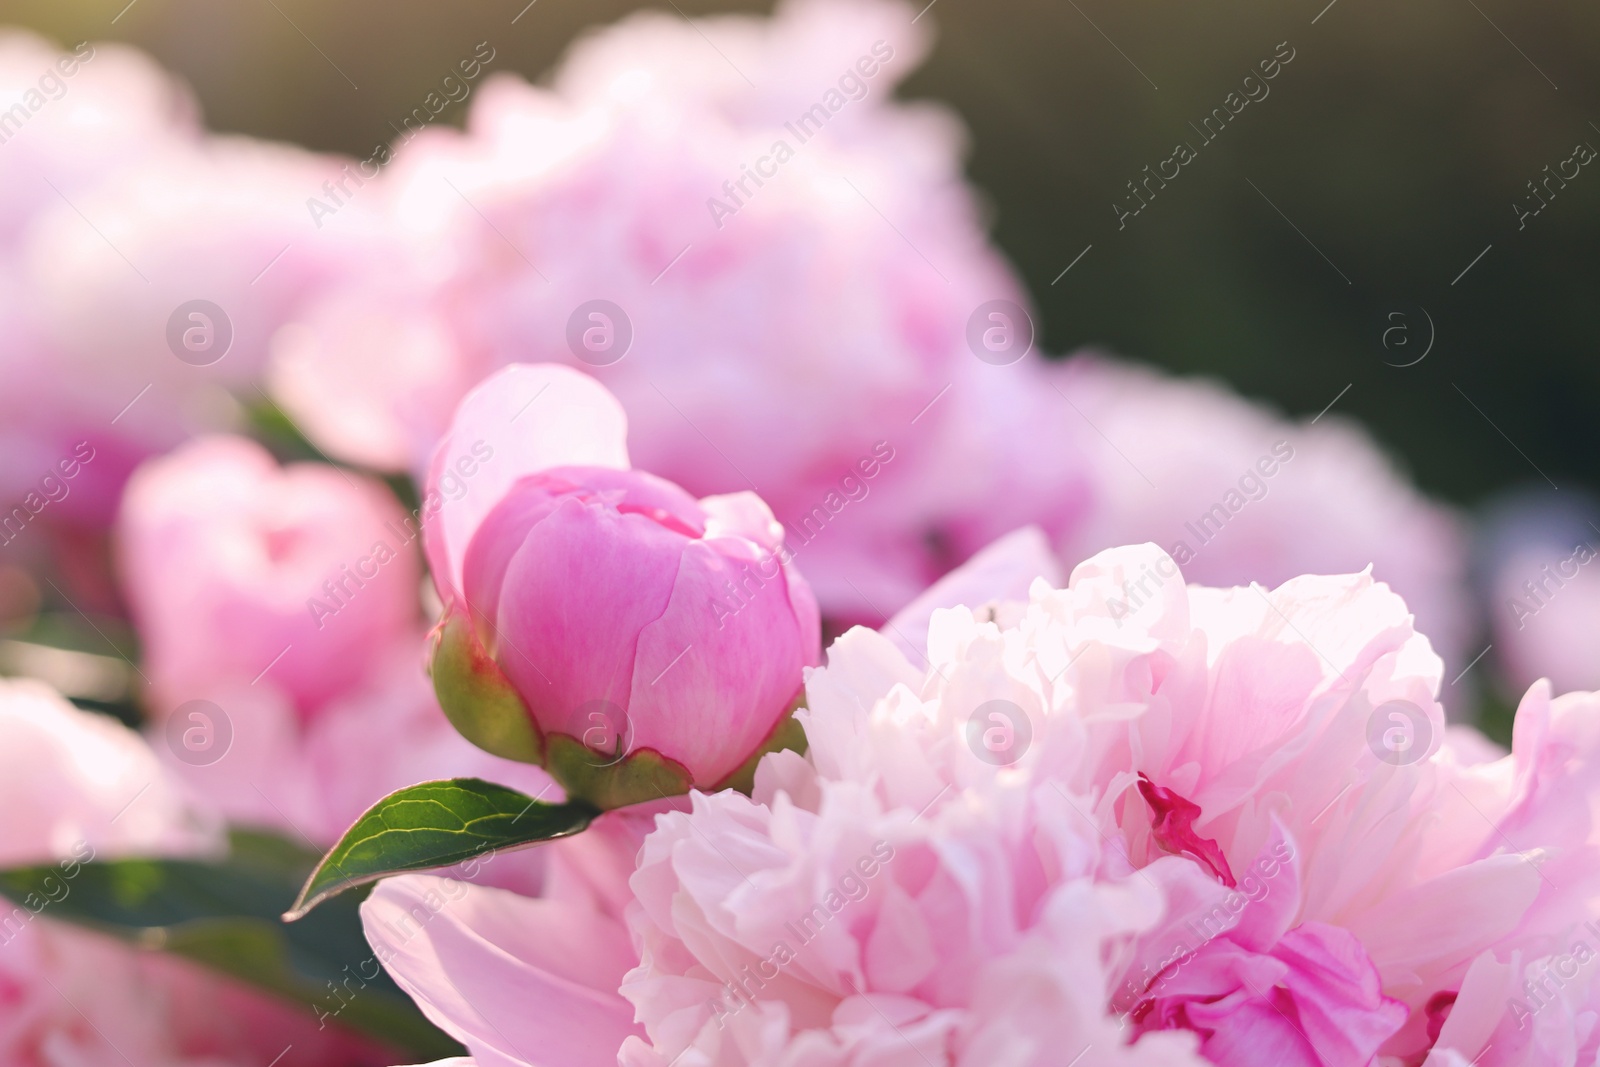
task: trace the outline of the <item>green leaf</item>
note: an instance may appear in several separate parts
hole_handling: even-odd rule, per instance
[[[421,1061],[460,1054],[460,1046],[432,1025],[381,968],[363,934],[355,895],[319,911],[312,921],[287,927],[278,918],[318,857],[273,834],[235,830],[228,857],[219,861],[134,859],[0,870],[0,892],[18,905],[5,919],[7,936],[33,914],[85,926],[149,948],[167,951],[196,961],[313,1012],[319,1021],[343,1024],[384,1041]]]
[[[502,849],[519,847],[568,836],[584,829],[600,812],[581,800],[559,805],[542,803],[517,791],[477,779],[468,778],[422,783],[389,795],[363,814],[313,871],[284,919],[296,922],[321,903],[346,890],[394,874],[446,867]]]

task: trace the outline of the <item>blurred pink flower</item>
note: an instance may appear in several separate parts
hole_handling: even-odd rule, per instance
[[[24,1067],[119,1063],[264,1067],[291,1042],[310,1065],[382,1064],[382,1051],[334,1030],[319,1032],[313,1013],[285,1005],[175,957],[135,949],[110,937],[59,922],[50,912],[51,900],[7,902],[0,928],[0,1061]],[[39,683],[0,681],[0,799],[8,815],[0,831],[0,866],[58,864],[57,885],[67,895],[84,862],[135,857],[212,855],[224,848],[219,820],[166,772],[139,736],[109,718],[77,710]]]
[[[421,518],[405,514],[385,487],[369,479],[317,463],[280,467],[259,445],[239,437],[205,437],[144,465],[131,482],[118,528],[123,577],[143,645],[143,671],[154,687],[148,705],[167,769],[231,821],[269,827],[317,847],[329,847],[366,809],[389,793],[424,780],[482,776],[541,795],[554,787],[542,770],[490,756],[460,737],[438,707],[424,669],[426,638],[419,615]],[[538,865],[507,859],[495,869],[520,886],[536,885]]]
[[[1333,411],[1309,423],[1290,421],[1210,381],[1168,377],[1144,366],[1083,354],[1062,363],[1017,364],[1012,391],[1030,399],[987,413],[984,422],[1008,425],[1010,453],[999,464],[1011,478],[1050,485],[1053,466],[1076,464],[1092,486],[1087,503],[1074,515],[1035,518],[1051,533],[1068,568],[1108,547],[1152,540],[1174,556],[1188,580],[1218,587],[1253,582],[1274,586],[1302,574],[1352,573],[1371,566],[1373,576],[1399,592],[1454,674],[1468,664],[1471,617],[1464,589],[1467,545],[1462,517],[1416,492],[1365,431]],[[1074,427],[1070,445],[1062,443],[1062,422]],[[1024,500],[1033,496],[1024,485],[1014,492]]]
[[[782,532],[759,497],[744,493],[695,500],[676,485],[628,467],[625,418],[615,399],[591,378],[556,364],[505,367],[466,397],[433,461],[424,516],[429,558],[446,611],[439,656],[462,655],[457,642],[467,642],[472,663],[491,655],[531,719],[538,759],[571,791],[580,787],[566,761],[585,760],[557,747],[557,739],[630,760],[649,754],[681,769],[689,782],[708,788],[729,778],[772,737],[801,688],[801,670],[819,659],[819,619],[811,592],[785,561]],[[436,660],[435,677],[448,712],[452,706]]]
[[[113,517],[123,482],[139,460],[205,430],[230,428],[240,421],[243,407],[266,399],[256,386],[271,335],[315,292],[368,257],[380,241],[360,208],[320,234],[305,210],[305,199],[340,174],[341,161],[288,147],[203,134],[189,92],[140,54],[118,45],[84,45],[66,54],[33,37],[9,32],[0,38],[0,92],[23,111],[8,110],[0,172],[0,319],[8,338],[0,363],[8,387],[0,398],[0,504],[8,511],[81,440],[99,453],[47,515],[52,524],[103,529]]]
[[[1494,579],[1488,610],[1494,625],[1496,655],[1512,691],[1519,690],[1541,678],[1549,679],[1558,690],[1600,688],[1600,585],[1600,568],[1593,566],[1597,551],[1586,541],[1581,547],[1569,546],[1564,550],[1533,549],[1511,555]]]
[[[10,28],[0,32],[0,93],[8,108],[20,103],[27,117],[13,113],[4,130],[6,150],[0,158],[0,179],[9,193],[0,204],[0,247],[12,248],[34,218],[77,190],[103,182],[108,173],[173,145],[197,142],[201,136],[198,107],[190,92],[141,51],[114,42],[86,42],[65,50],[31,33]]]
[[[395,226],[413,238],[412,256],[334,293],[277,347],[274,391],[325,447],[371,464],[417,470],[464,390],[499,364],[558,360],[591,370],[630,412],[637,464],[698,494],[756,489],[785,523],[798,523],[829,496],[855,499],[887,461],[944,416],[934,401],[960,363],[974,361],[966,342],[968,318],[993,298],[1025,303],[1021,286],[985,238],[979,209],[960,172],[964,135],[951,115],[930,105],[896,102],[893,89],[926,55],[929,24],[908,4],[814,1],[782,4],[773,18],[719,17],[688,23],[669,14],[640,13],[575,45],[545,90],[499,75],[480,89],[465,134],[435,128],[400,148],[382,191]]]
[[[15,1067],[74,1067],[78,1065],[159,1064],[168,1067],[266,1067],[290,1045],[297,1060],[311,1067],[377,1067],[391,1062],[395,1053],[336,1029],[319,1030],[314,1016],[177,957],[132,948],[107,936],[57,922],[46,914],[0,945],[0,1060]]]
[[[7,741],[0,749],[0,806],[7,813],[0,836],[0,867],[13,867],[71,858],[81,861],[133,855],[187,855],[221,850],[221,821],[169,775],[139,735],[106,716],[79,711],[40,682],[3,679],[0,683],[0,733]]]
[[[1055,371],[1035,354],[1011,365],[993,365],[968,356],[955,366],[931,412],[942,414],[942,420],[921,419],[907,430],[920,432],[896,451],[894,461],[859,500],[850,500],[846,511],[803,546],[805,564],[829,620],[876,625],[921,595],[929,585],[988,546],[1025,526],[1037,526],[1062,561],[1051,569],[1064,572],[1079,560],[1060,551],[1062,540],[1089,520],[1097,502],[1099,473],[1089,461],[1093,431],[1050,384]]]
[[[1107,546],[1152,538],[1170,549],[1187,538],[1195,577],[1219,585],[1373,567],[1408,597],[1450,662],[1463,664],[1462,543],[1456,519],[1414,492],[1363,434],[1333,417],[1299,428],[1220,390],[1094,359],[996,366],[979,359],[967,335],[977,311],[991,299],[1027,303],[1021,286],[990,245],[961,170],[962,130],[946,113],[892,100],[893,85],[925,55],[928,25],[908,5],[814,1],[784,3],[769,20],[640,14],[575,44],[544,90],[500,76],[481,88],[465,134],[431,128],[401,146],[377,193],[406,246],[374,272],[337,287],[275,346],[274,393],[331,452],[382,468],[417,470],[465,389],[506,362],[558,360],[588,367],[627,408],[637,463],[697,494],[755,488],[785,526],[829,619],[880,623],[977,549],[1025,523],[1043,526],[1069,566]],[[1300,458],[1269,483],[1252,470],[1289,437]],[[1222,505],[1228,529],[1200,541],[1184,528]],[[825,98],[826,125],[799,144],[797,119]],[[1235,519],[1240,479],[1262,481]],[[794,158],[775,163],[777,141],[793,144]]]
[[[120,571],[144,647],[144,668],[153,686],[152,712],[161,721],[181,702],[202,697],[213,684],[266,680],[291,698],[301,714],[308,717],[368,676],[373,663],[396,641],[412,635],[417,624],[420,569],[415,542],[420,528],[381,484],[325,465],[304,463],[281,468],[262,447],[246,439],[220,436],[199,439],[142,467],[129,485],[118,527]]]
[[[367,809],[392,792],[425,781],[459,777],[485,778],[554,802],[562,796],[540,768],[495,757],[470,744],[450,724],[438,706],[424,668],[425,633],[414,627],[371,656],[367,676],[353,689],[323,705],[309,722],[296,712],[293,703],[267,679],[252,686],[245,678],[218,680],[200,692],[210,706],[205,713],[226,718],[226,750],[198,759],[181,749],[181,741],[156,742],[169,776],[182,782],[231,823],[271,828],[308,847],[330,848]],[[536,890],[540,868],[536,851],[496,860],[479,881]],[[180,736],[167,727],[165,737]]]
[[[936,437],[907,449],[866,498],[803,550],[803,562],[827,616],[876,623],[977,550],[1022,525],[1042,527],[1066,569],[1110,546],[1152,540],[1173,554],[1190,580],[1220,587],[1255,581],[1271,586],[1301,574],[1353,572],[1372,566],[1374,576],[1403,595],[1422,629],[1457,672],[1470,661],[1465,525],[1457,514],[1417,493],[1362,430],[1331,414],[1310,424],[1292,423],[1214,383],[1169,377],[1138,365],[1086,354],[1060,362],[1031,358],[1003,367],[968,359],[953,377]]]
[[[1495,661],[1506,689],[1519,693],[1540,678],[1549,679],[1556,691],[1600,689],[1600,567],[1594,566],[1600,553],[1600,536],[1594,525],[1600,518],[1600,506],[1582,494],[1555,494],[1541,487],[1510,494],[1490,507],[1478,529],[1478,562],[1486,615],[1491,625]]]
[[[966,348],[970,315],[988,299],[1022,301],[1021,288],[986,242],[960,171],[961,130],[943,111],[891,101],[891,88],[926,52],[926,26],[906,6],[814,2],[785,5],[773,19],[636,17],[576,45],[546,91],[499,78],[481,90],[467,135],[431,128],[400,148],[391,172],[318,226],[302,210],[340,161],[199,134],[187,96],[136,57],[106,47],[19,134],[38,170],[64,173],[56,194],[14,165],[17,246],[9,267],[23,273],[0,311],[15,345],[15,410],[3,421],[20,495],[83,440],[99,457],[51,515],[101,515],[140,456],[238,416],[229,388],[252,404],[254,376],[276,334],[275,391],[332,452],[372,465],[419,470],[460,395],[497,365],[528,358],[584,362],[625,401],[642,465],[698,493],[757,487],[789,529],[830,617],[881,621],[972,551],[1025,521],[1044,525],[1071,563],[1106,545],[1153,536],[1170,548],[1187,539],[1195,576],[1218,583],[1357,568],[1368,563],[1409,597],[1452,664],[1459,658],[1458,539],[1451,519],[1410,492],[1360,436],[1333,423],[1302,433],[1301,460],[1256,501],[1234,486],[1276,442],[1272,420],[1224,394],[1080,360],[1072,372],[982,365]],[[216,366],[188,366],[165,350],[167,317],[196,296],[221,307],[235,338]],[[22,87],[54,62],[47,45],[18,38],[11,77]],[[573,340],[598,321],[581,309],[600,298],[616,349],[594,354]],[[108,138],[68,137],[99,110],[126,115]],[[1221,505],[1230,528],[1201,542],[1182,531]],[[829,117],[801,143],[791,128],[816,105]],[[136,150],[95,155],[127,129],[144,131]],[[775,140],[795,140],[795,156],[768,174]],[[706,62],[707,37],[728,62]]]

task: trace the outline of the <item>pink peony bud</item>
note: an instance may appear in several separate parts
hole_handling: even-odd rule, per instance
[[[117,532],[124,588],[142,639],[154,713],[164,717],[177,705],[227,686],[270,686],[288,696],[303,717],[311,720],[332,700],[358,687],[395,642],[414,630],[419,572],[414,546],[416,525],[382,484],[317,463],[280,467],[266,449],[242,437],[203,437],[138,468],[123,499]]]
[[[695,499],[677,486],[627,466],[624,411],[604,388],[579,372],[556,365],[515,365],[492,376],[464,399],[434,459],[423,507],[427,552],[445,609],[432,665],[440,703],[466,737],[497,754],[542,764],[572,794],[608,808],[683,792],[741,784],[759,755],[799,734],[788,715],[802,687],[802,669],[820,661],[820,623],[814,596],[787,560],[781,526],[753,492]]]

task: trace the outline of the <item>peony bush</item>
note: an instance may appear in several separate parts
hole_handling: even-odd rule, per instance
[[[894,95],[932,46],[929,11],[889,0],[784,0],[769,17],[639,13],[583,38],[539,85],[486,65],[461,129],[431,124],[361,163],[207,131],[189,91],[132,49],[0,34],[0,672],[0,744],[0,1063],[22,1067],[360,1067],[432,1061],[457,1067],[1586,1067],[1600,1062],[1600,697],[1593,693],[1593,510],[1515,496],[1479,522],[1420,493],[1366,431],[1336,411],[1296,420],[1228,390],[1091,351],[1058,358],[1037,347],[1025,284],[988,238],[988,208],[964,177],[965,130],[947,109]],[[1489,685],[1515,692],[1502,747],[1468,721]]]

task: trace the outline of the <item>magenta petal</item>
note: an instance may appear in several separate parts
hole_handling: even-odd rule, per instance
[[[1158,983],[1159,993],[1141,1024],[1190,1029],[1204,1036],[1203,1052],[1210,1061],[1236,1067],[1368,1067],[1380,1047],[1402,1027],[1409,1013],[1403,1004],[1384,996],[1377,970],[1359,940],[1343,929],[1310,921],[1288,932],[1269,953],[1255,953],[1242,948],[1225,935],[1202,948],[1195,958]]]
[[[1310,921],[1286,934],[1272,954],[1289,964],[1294,977],[1290,987],[1298,1007],[1297,1016],[1307,1038],[1328,1064],[1370,1062],[1381,1044],[1399,1029],[1409,1014],[1403,1005],[1384,996],[1379,975],[1361,942],[1345,929]]]
[[[1190,856],[1210,869],[1218,879],[1231,888],[1237,885],[1226,858],[1215,840],[1200,837],[1192,827],[1201,816],[1201,808],[1172,791],[1156,785],[1142,772],[1139,777],[1139,791],[1152,810],[1152,832],[1157,842],[1167,851]]]

